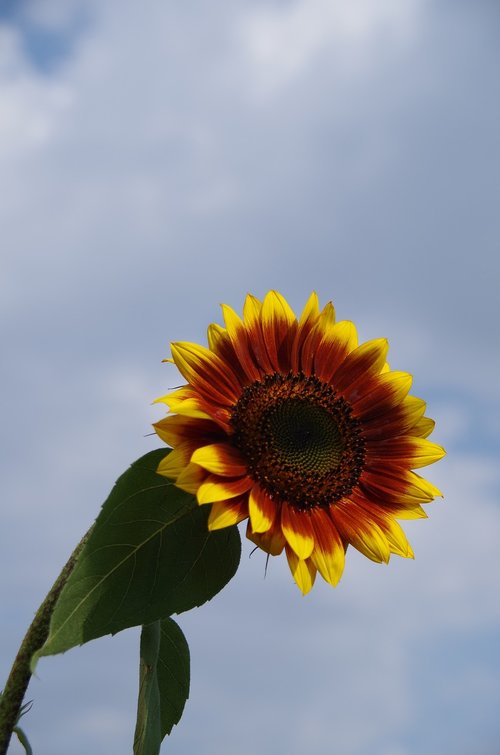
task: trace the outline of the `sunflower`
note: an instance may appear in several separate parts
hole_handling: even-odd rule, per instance
[[[159,464],[158,472],[175,482],[179,488],[196,495],[199,505],[211,505],[208,523],[210,531],[230,526],[248,518],[247,538],[273,557],[285,551],[291,573],[304,595],[312,588],[317,572],[334,587],[342,575],[346,550],[349,543],[374,562],[388,562],[391,553],[412,558],[414,554],[397,520],[427,517],[421,505],[432,501],[441,491],[412,470],[439,460],[446,451],[427,439],[435,423],[425,416],[425,401],[409,395],[412,379],[408,373],[390,370],[386,361],[388,342],[382,338],[358,345],[355,325],[348,321],[336,321],[331,301],[320,311],[317,294],[312,293],[298,321],[283,295],[271,290],[262,302],[250,294],[246,297],[242,319],[228,305],[222,305],[225,328],[213,323],[208,327],[208,348],[184,341],[171,344],[172,359],[188,384],[156,400],[167,405],[172,414],[153,425],[159,437],[174,449]]]

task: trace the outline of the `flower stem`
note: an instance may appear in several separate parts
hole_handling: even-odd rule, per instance
[[[24,697],[31,677],[31,660],[33,656],[44,644],[48,636],[51,617],[60,594],[70,575],[73,570],[79,555],[87,541],[93,528],[91,527],[76,547],[38,610],[21,644],[3,691],[0,696],[0,755],[5,755],[10,742],[11,736],[18,719]]]

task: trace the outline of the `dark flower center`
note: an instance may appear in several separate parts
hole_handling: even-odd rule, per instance
[[[301,510],[328,505],[350,493],[360,477],[364,459],[364,443],[359,431],[359,423],[352,415],[350,405],[342,398],[337,396],[333,388],[314,377],[293,374],[283,375],[275,373],[245,388],[232,413],[233,442],[246,459],[250,476],[256,481],[274,498],[288,503]]]

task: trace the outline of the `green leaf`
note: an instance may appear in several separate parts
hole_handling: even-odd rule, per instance
[[[136,729],[134,737],[134,755],[158,755],[162,740],[180,719],[189,693],[189,650],[185,637],[177,624],[170,618],[143,627],[141,635],[140,654],[140,680]]]
[[[209,506],[199,506],[193,496],[182,491],[156,472],[158,464],[169,450],[159,449],[140,458],[119,478],[103,507],[92,532],[59,598],[52,617],[48,639],[34,658],[33,666],[39,657],[64,652],[70,648],[109,633],[113,634],[130,626],[145,625],[203,604],[217,594],[234,575],[238,567],[241,549],[239,534],[236,526],[209,533],[207,524]]]

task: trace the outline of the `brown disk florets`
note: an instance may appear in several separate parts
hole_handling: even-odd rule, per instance
[[[306,377],[302,373],[282,375],[276,372],[246,387],[232,413],[231,423],[234,430],[232,441],[247,461],[249,474],[275,499],[287,502],[300,510],[310,509],[316,506],[328,506],[351,492],[362,472],[364,457],[364,443],[359,431],[359,422],[352,416],[350,407],[332,388],[315,377]]]

